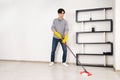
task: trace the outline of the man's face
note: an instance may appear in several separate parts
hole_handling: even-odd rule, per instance
[[[59,18],[63,18],[64,16],[64,12],[62,10],[62,13],[58,13]]]

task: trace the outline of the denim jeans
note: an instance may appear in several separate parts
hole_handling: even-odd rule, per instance
[[[51,62],[54,62],[55,58],[55,54],[56,48],[58,44],[59,41],[62,47],[63,52],[62,61],[63,63],[66,62],[67,53],[67,49],[66,45],[63,44],[61,39],[57,39],[53,37],[52,44],[51,59]]]

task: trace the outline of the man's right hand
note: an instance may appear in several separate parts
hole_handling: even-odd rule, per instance
[[[61,34],[56,31],[54,31],[54,33],[59,39],[63,39],[62,38]]]

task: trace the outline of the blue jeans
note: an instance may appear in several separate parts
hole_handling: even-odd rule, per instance
[[[67,49],[66,45],[63,44],[61,39],[57,39],[53,37],[52,44],[51,59],[51,62],[54,62],[55,56],[56,47],[57,47],[59,41],[62,47],[63,52],[62,61],[63,63],[66,62],[67,53]]]

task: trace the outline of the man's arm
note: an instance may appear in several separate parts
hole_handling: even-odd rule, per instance
[[[53,28],[52,31],[55,32],[57,31]]]
[[[67,21],[66,20],[65,31],[64,35],[67,36],[68,36],[69,29]]]
[[[64,35],[65,35],[63,41],[62,39],[62,43],[66,43],[66,42],[68,38],[68,32],[69,30],[68,25],[66,20],[65,32]]]
[[[52,30],[56,36],[60,39],[62,39],[62,37],[60,33],[59,33],[54,29],[52,29]]]
[[[55,26],[55,21],[54,19],[51,29],[58,38],[62,39],[62,38],[61,34],[56,31],[55,28],[56,24]]]

